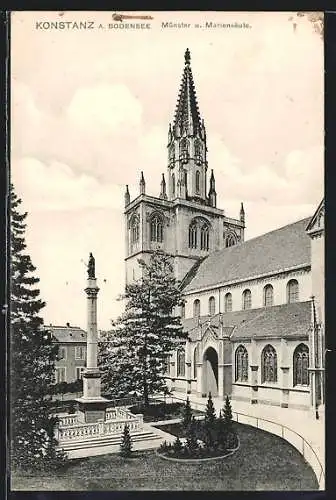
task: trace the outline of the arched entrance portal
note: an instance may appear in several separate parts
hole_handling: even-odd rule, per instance
[[[203,393],[207,395],[210,391],[213,397],[218,396],[218,355],[215,349],[210,347],[204,352],[203,363]]]

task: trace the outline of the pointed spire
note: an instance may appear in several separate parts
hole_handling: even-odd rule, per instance
[[[128,185],[126,185],[126,189],[124,197],[125,203],[125,208],[130,202],[130,195]]]
[[[210,185],[208,197],[209,199],[209,205],[213,207],[216,207],[217,196],[215,186],[215,179],[213,169],[211,169]]]
[[[166,187],[166,183],[164,175],[164,173],[162,173],[161,187],[160,198],[166,200],[167,198]]]
[[[140,184],[139,182],[140,188],[140,194],[145,194],[145,181],[144,176],[142,171],[141,170]]]
[[[190,52],[188,48],[184,54],[185,62],[179,94],[173,125],[173,131],[176,137],[184,134],[193,135],[201,134],[201,120],[199,112],[195,89],[190,63]]]
[[[243,202],[241,202],[240,215],[240,221],[244,223],[245,223],[245,213],[244,209]]]

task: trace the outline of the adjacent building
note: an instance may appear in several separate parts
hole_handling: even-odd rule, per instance
[[[55,364],[55,375],[56,383],[65,382],[70,383],[82,378],[82,373],[86,366],[86,346],[87,336],[86,332],[79,327],[70,325],[68,322],[65,326],[57,326],[53,325],[45,326],[46,329],[52,333],[53,341],[58,344],[59,348],[58,358]]]

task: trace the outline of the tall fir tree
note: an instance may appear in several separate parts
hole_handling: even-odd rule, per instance
[[[197,436],[197,426],[196,422],[195,417],[192,417],[190,424],[189,424],[186,436],[186,447],[190,455],[195,455],[196,451],[200,448],[199,447]]]
[[[211,393],[209,393],[203,425],[203,440],[206,447],[211,448],[215,445],[216,426],[216,414],[212,398]]]
[[[192,411],[189,398],[188,396],[184,407],[183,410],[182,425],[184,430],[187,431],[192,421]]]
[[[182,292],[174,275],[174,269],[170,256],[160,250],[156,250],[151,255],[148,262],[138,260],[141,271],[141,278],[127,285],[123,298],[126,302],[125,311],[117,323],[117,335],[119,344],[118,359],[119,366],[123,367],[124,371],[131,379],[131,389],[140,393],[145,407],[149,407],[149,395],[166,391],[166,383],[163,377],[166,359],[178,346],[185,342],[187,335],[183,330],[180,316],[174,314],[176,307],[183,304]]]
[[[132,452],[132,441],[129,429],[129,425],[125,424],[123,432],[122,439],[120,446],[120,452],[121,456],[125,457],[125,458],[130,456]]]
[[[36,286],[40,280],[33,274],[36,269],[33,265],[30,257],[26,252],[25,234],[27,213],[20,213],[21,200],[15,193],[14,188],[11,184],[10,191],[10,212],[11,216],[10,227],[11,231],[10,238],[10,296],[11,300],[10,315],[10,415],[11,461],[13,466],[27,468],[51,467],[60,465],[64,459],[64,455],[56,450],[57,441],[54,436],[54,428],[58,420],[50,414],[50,403],[53,390],[55,367],[55,362],[58,352],[58,346],[53,344],[51,334],[43,328],[43,321],[39,315],[45,304],[39,297],[40,291]]]
[[[227,394],[225,401],[223,412],[223,416],[224,420],[226,435],[226,447],[229,448],[236,446],[237,441],[237,437],[233,424],[233,418],[231,404],[229,398]]]

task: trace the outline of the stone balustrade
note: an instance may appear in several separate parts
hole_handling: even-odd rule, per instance
[[[56,436],[60,444],[72,441],[80,441],[96,437],[102,437],[115,434],[122,434],[125,424],[127,424],[131,433],[142,429],[143,425],[143,415],[141,414],[135,416],[126,412],[127,414],[122,418],[118,416],[113,417],[104,421],[100,421],[96,423],[78,423],[77,416],[73,415],[65,417],[61,417]],[[113,415],[113,412],[108,412],[112,415]],[[74,422],[70,422],[72,418]]]

